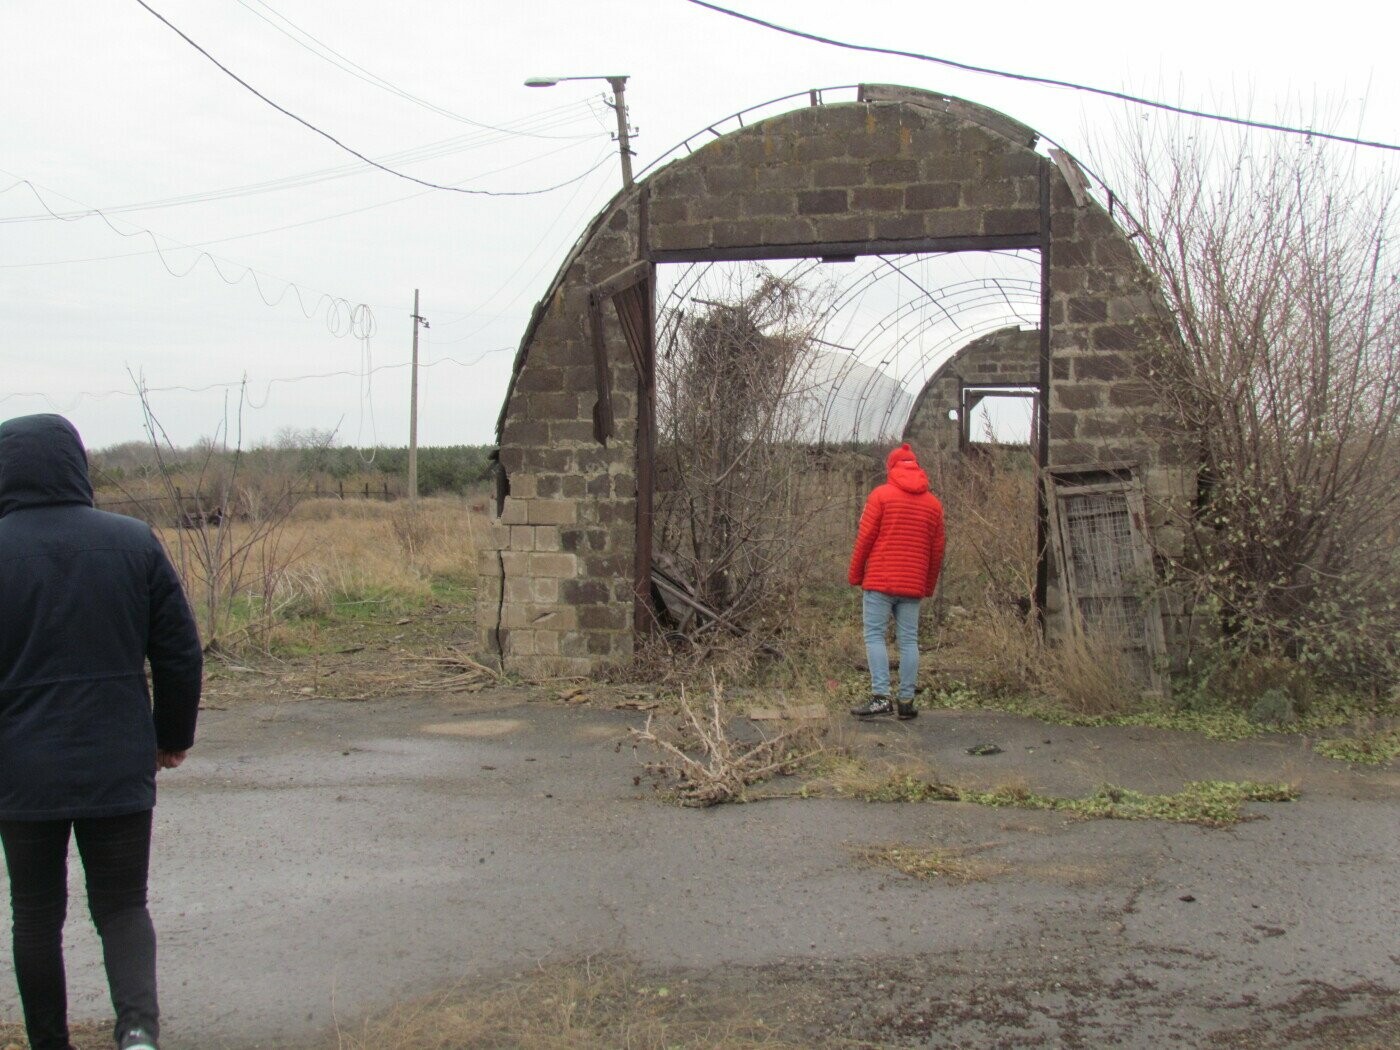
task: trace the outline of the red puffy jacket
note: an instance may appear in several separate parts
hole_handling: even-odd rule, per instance
[[[889,481],[871,491],[862,515],[848,573],[848,583],[870,590],[903,597],[923,598],[933,595],[943,560],[945,544],[943,505],[930,490],[928,478],[907,443],[890,453],[886,463]]]

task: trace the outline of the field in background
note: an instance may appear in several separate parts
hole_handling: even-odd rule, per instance
[[[474,662],[477,543],[489,526],[488,501],[482,496],[421,498],[415,513],[407,502],[324,499],[302,500],[278,526],[255,536],[256,523],[232,521],[190,530],[167,525],[156,529],[182,574],[205,639],[219,637],[218,649],[207,662],[208,694],[213,702],[246,695],[267,698],[318,696],[359,699],[409,692],[474,690],[490,679]],[[215,613],[221,621],[216,635],[209,622],[208,579],[194,549],[210,535],[246,555],[235,561],[236,587],[227,576],[219,582],[228,592]]]
[[[491,495],[480,483],[462,494],[423,498],[415,515],[405,500],[315,497],[278,498],[306,481],[306,475],[272,469],[273,457],[240,473],[241,510],[218,522],[196,521],[183,528],[169,499],[148,515],[180,568],[207,642],[214,642],[209,668],[211,702],[240,695],[358,699],[414,692],[472,690],[496,679],[476,662],[476,553],[490,525]],[[1265,700],[1281,694],[1288,727],[1306,731],[1349,725],[1350,729],[1323,733],[1345,751],[1359,741],[1382,757],[1394,750],[1395,699],[1338,695],[1318,688],[1282,664],[1231,667],[1181,684],[1170,703],[1147,701],[1124,686],[1129,676],[1092,644],[1048,649],[1029,610],[1035,563],[1034,473],[1024,453],[1001,451],[929,471],[947,512],[949,548],[938,596],[924,604],[920,688],[925,707],[1006,707],[1054,720],[1127,720],[1245,737],[1278,722]],[[884,474],[867,456],[817,458],[796,476],[785,497],[804,526],[796,536],[804,578],[789,603],[745,638],[711,635],[703,648],[668,638],[642,644],[635,663],[604,672],[589,688],[600,696],[609,684],[672,696],[682,685],[707,690],[711,676],[761,705],[774,694],[839,710],[869,690],[858,590],[845,585],[846,564],[864,498]],[[290,468],[306,450],[283,454]]]

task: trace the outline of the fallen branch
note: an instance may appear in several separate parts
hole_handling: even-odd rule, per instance
[[[798,725],[750,744],[733,740],[726,729],[721,688],[714,682],[707,717],[695,712],[682,689],[680,701],[681,724],[676,732],[666,733],[655,731],[651,714],[642,730],[629,730],[635,743],[645,743],[663,752],[661,760],[645,764],[648,774],[675,782],[675,796],[683,806],[706,807],[730,801],[743,801],[747,787],[775,775],[791,773],[823,749],[819,741],[821,732],[808,725]]]

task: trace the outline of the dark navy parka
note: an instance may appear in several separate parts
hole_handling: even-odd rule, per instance
[[[155,803],[156,749],[183,751],[193,744],[201,688],[202,652],[194,621],[175,572],[157,538],[144,522],[94,509],[85,451],[75,428],[59,415],[34,415],[0,423],[0,820],[30,821],[123,815],[151,809]],[[154,701],[144,671],[149,659]]]

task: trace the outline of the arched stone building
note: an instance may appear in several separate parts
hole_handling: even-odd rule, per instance
[[[1172,524],[1192,496],[1179,442],[1164,437],[1144,375],[1148,353],[1168,334],[1155,307],[1155,285],[1113,217],[1087,194],[1074,162],[1036,152],[1036,132],[993,110],[930,92],[867,84],[853,103],[815,104],[741,127],[670,163],[623,191],[600,213],[568,256],[523,335],[499,425],[500,517],[480,558],[480,647],[485,654],[522,673],[586,673],[604,662],[625,660],[649,619],[654,390],[652,380],[655,267],[659,263],[1039,248],[1042,262],[1042,307],[1034,377],[1040,390],[1038,448],[1046,466],[1131,464],[1145,485],[1155,543],[1172,554],[1182,535]],[[1057,614],[1053,566],[1044,566],[1040,595],[1051,618]]]

